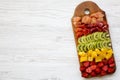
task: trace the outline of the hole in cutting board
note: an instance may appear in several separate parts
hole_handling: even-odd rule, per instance
[[[89,15],[90,14],[90,10],[89,9],[85,9],[84,12],[84,14]]]

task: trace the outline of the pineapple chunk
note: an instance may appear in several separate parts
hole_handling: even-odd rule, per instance
[[[95,51],[91,53],[93,54],[91,55],[93,58],[97,57],[97,53]]]
[[[110,49],[106,52],[109,53],[113,53],[112,49]]]
[[[112,53],[108,53],[106,56],[106,58],[107,60],[112,57]]]
[[[80,52],[77,54],[81,57],[82,56],[86,56],[86,53],[84,52]]]
[[[95,49],[95,51],[97,54],[101,54],[101,51],[99,49]]]
[[[93,61],[93,57],[88,57],[88,61]]]
[[[107,54],[105,53],[109,50],[107,48],[103,48],[101,49],[102,53]]]
[[[100,56],[98,56],[95,58],[95,62],[99,62],[103,60],[102,59]]]
[[[85,57],[81,57],[80,60],[80,62],[83,62],[88,60],[86,55]]]

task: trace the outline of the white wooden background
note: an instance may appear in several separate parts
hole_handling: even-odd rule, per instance
[[[86,1],[84,0],[0,0],[0,80],[87,80],[83,78],[82,78],[79,70],[79,66],[78,61],[75,45],[72,29],[72,28],[70,20],[73,14],[75,7],[81,2]],[[120,20],[120,0],[92,0],[95,2],[106,12],[108,20],[110,26],[110,30],[115,56],[117,66],[117,70],[115,74],[108,76],[107,76],[100,78],[92,78],[88,80],[119,80],[120,74]]]

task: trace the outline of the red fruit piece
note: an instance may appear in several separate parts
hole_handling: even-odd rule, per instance
[[[91,70],[94,70],[98,67],[96,65],[92,65],[91,67],[90,65]]]
[[[100,75],[103,76],[107,74],[107,72],[103,71],[101,71]]]
[[[108,61],[104,59],[104,60],[101,61],[105,64],[103,65],[106,65],[108,64]]]
[[[99,62],[98,65],[98,67],[101,67],[105,64],[103,62]]]
[[[115,63],[111,63],[113,64],[109,64],[109,67],[115,67]]]
[[[86,70],[87,73],[91,73],[92,71],[92,70],[89,66]]]
[[[106,65],[102,67],[102,69],[103,71],[107,71],[108,69],[108,65]]]
[[[89,63],[91,64],[89,65],[93,65],[97,64],[93,61]]]
[[[85,28],[86,27],[83,23],[82,25],[77,26],[80,28]]]
[[[82,75],[82,77],[88,78],[89,75],[87,74],[89,73],[83,72]]]
[[[100,68],[96,68],[95,72],[98,73],[102,72],[101,71],[101,69]]]
[[[83,71],[81,72],[85,71],[86,68],[82,65],[81,67],[80,65],[80,71]]]
[[[115,70],[115,68],[108,68],[108,73],[113,73]]]
[[[91,72],[91,76],[94,77],[96,76],[96,73],[95,72]]]
[[[112,56],[108,61],[109,65],[110,64],[114,63],[114,58]]]
[[[77,39],[83,35],[83,33],[82,32],[78,32],[77,31],[76,36]]]
[[[82,64],[86,67],[87,67],[91,64],[89,63],[91,62],[87,61]]]

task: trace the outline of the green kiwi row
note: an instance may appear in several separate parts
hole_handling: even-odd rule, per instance
[[[109,34],[105,32],[95,32],[95,33],[87,35],[88,36],[83,36],[78,39],[78,43],[87,43],[96,41],[101,40],[106,40],[110,39],[109,36]]]

